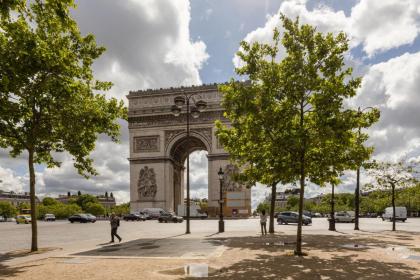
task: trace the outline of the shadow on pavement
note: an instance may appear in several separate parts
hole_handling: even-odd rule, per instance
[[[149,257],[181,257],[187,255],[191,256],[204,257],[211,253],[220,245],[220,241],[214,240],[210,240],[199,238],[178,238],[186,235],[185,234],[181,234],[163,238],[155,239],[148,238],[146,239],[140,239],[104,246],[100,248],[74,254],[80,256],[106,256]]]
[[[27,250],[21,250],[9,252],[4,254],[0,254],[0,279],[6,279],[6,277],[18,276],[19,274],[23,272],[27,269],[33,267],[40,266],[38,265],[29,265],[16,267],[12,267],[4,264],[6,261],[11,260],[17,258],[26,257],[30,255],[39,254],[40,254],[51,251],[56,249],[58,248],[43,248],[38,251],[40,252],[31,253]]]
[[[232,265],[223,268],[209,274],[209,278],[216,279],[316,279],[419,279],[418,270],[400,262],[386,262],[380,258],[375,259],[359,257],[358,252],[365,252],[373,248],[386,248],[390,245],[381,240],[371,238],[348,236],[314,235],[305,235],[303,249],[309,255],[304,257],[298,257],[290,254],[295,247],[295,235],[270,235],[266,237],[240,237],[230,238],[223,243],[229,250],[236,249],[258,250],[256,257],[242,259]],[[391,245],[407,246],[408,244],[397,241]],[[353,248],[348,244],[359,244],[360,246]],[[315,250],[324,254],[325,258],[319,255]],[[192,279],[188,277],[183,279]]]

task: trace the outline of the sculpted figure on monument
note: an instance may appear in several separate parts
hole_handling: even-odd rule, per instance
[[[157,190],[156,179],[156,175],[153,168],[148,169],[148,166],[146,166],[140,170],[139,178],[138,183],[138,190],[140,199],[143,198],[154,198],[156,195]]]
[[[231,164],[227,164],[224,171],[224,190],[227,191],[240,191],[243,189],[242,188],[241,184],[240,184],[234,180],[234,175],[238,173],[239,171],[238,167],[235,166]]]

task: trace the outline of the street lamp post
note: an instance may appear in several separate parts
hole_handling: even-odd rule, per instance
[[[205,101],[200,100],[196,102],[193,97],[198,93],[194,92],[189,93],[182,90],[182,96],[178,96],[174,98],[175,105],[172,106],[171,110],[174,116],[178,116],[182,113],[182,109],[186,102],[186,113],[185,111],[187,122],[187,142],[190,138],[190,114],[194,118],[198,118],[200,113],[200,112],[204,111],[207,105]],[[187,162],[187,191],[186,228],[186,234],[190,234],[190,195],[189,172],[189,151],[188,149]],[[194,102],[191,108],[190,106],[190,101]]]
[[[357,168],[356,173],[356,180],[355,199],[355,223],[354,230],[359,230],[359,222],[360,202],[360,164]],[[359,106],[358,108],[358,115],[360,116],[363,112],[364,111],[368,109],[375,109],[372,107],[367,107],[363,109],[362,110]],[[358,132],[358,137],[360,140],[361,132],[361,127],[359,123]]]
[[[218,174],[220,185],[220,193],[219,202],[220,206],[219,223],[219,233],[220,233],[224,232],[224,228],[223,211],[223,201],[222,192],[224,172],[223,173],[221,166],[218,172]]]

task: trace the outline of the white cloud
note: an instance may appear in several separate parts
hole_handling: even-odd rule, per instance
[[[351,18],[351,33],[358,41],[362,42],[364,51],[370,56],[376,53],[388,50],[407,44],[413,43],[420,31],[419,17],[420,1],[416,0],[362,0],[352,9]]]
[[[382,1],[370,0],[361,0],[352,9],[351,15],[348,18],[342,10],[336,11],[326,5],[320,5],[309,11],[306,5],[308,1],[304,0],[297,1],[289,0],[282,2],[276,15],[268,16],[265,25],[250,32],[245,36],[244,40],[248,42],[253,42],[257,41],[267,43],[272,43],[273,28],[278,27],[281,33],[283,32],[280,19],[280,14],[283,14],[293,19],[299,17],[301,23],[316,26],[317,30],[321,32],[331,32],[336,33],[340,31],[344,31],[348,34],[350,41],[350,47],[356,47],[362,43],[364,52],[369,56],[408,44],[413,43],[420,31],[420,0],[386,0]],[[241,65],[239,58],[235,55],[233,59],[233,64],[237,67]],[[284,49],[280,47],[279,57],[284,56]]]
[[[190,12],[190,5],[188,0],[171,1],[133,0],[122,1],[106,0],[92,0],[88,1],[77,1],[78,9],[72,12],[82,32],[94,34],[99,45],[104,45],[108,49],[93,65],[96,78],[113,82],[114,86],[108,94],[125,100],[125,95],[131,90],[201,84],[199,70],[209,57],[206,51],[206,45],[201,41],[194,41],[190,38],[189,25],[191,17]],[[87,180],[77,174],[69,155],[63,154],[57,156],[63,161],[61,168],[47,169],[37,173],[37,195],[53,195],[62,194],[68,191],[76,192],[80,190],[85,193],[96,193],[113,192],[118,202],[129,202],[129,196],[128,131],[126,122],[122,122],[122,144],[112,143],[108,138],[101,136],[92,155],[97,169],[100,175]],[[0,150],[0,176],[5,183],[0,183],[0,188],[4,188],[17,191],[27,190],[27,165],[24,157],[17,159],[10,159],[4,150]],[[11,161],[15,165],[10,169],[6,169]]]

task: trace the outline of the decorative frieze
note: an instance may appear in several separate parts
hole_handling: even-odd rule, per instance
[[[159,152],[160,150],[160,139],[159,135],[155,135],[151,136],[146,136],[134,137],[133,140],[133,145],[134,151],[135,153],[144,152]]]
[[[182,114],[176,118],[171,114],[166,114],[164,115],[157,115],[145,116],[129,117],[128,120],[129,124],[129,128],[141,128],[160,127],[182,125],[186,125],[186,114]],[[213,124],[216,120],[220,120],[224,122],[229,121],[223,117],[223,111],[221,110],[219,111],[214,111],[204,112],[200,113],[200,117],[196,119],[192,118],[190,120],[190,125],[205,124]]]

